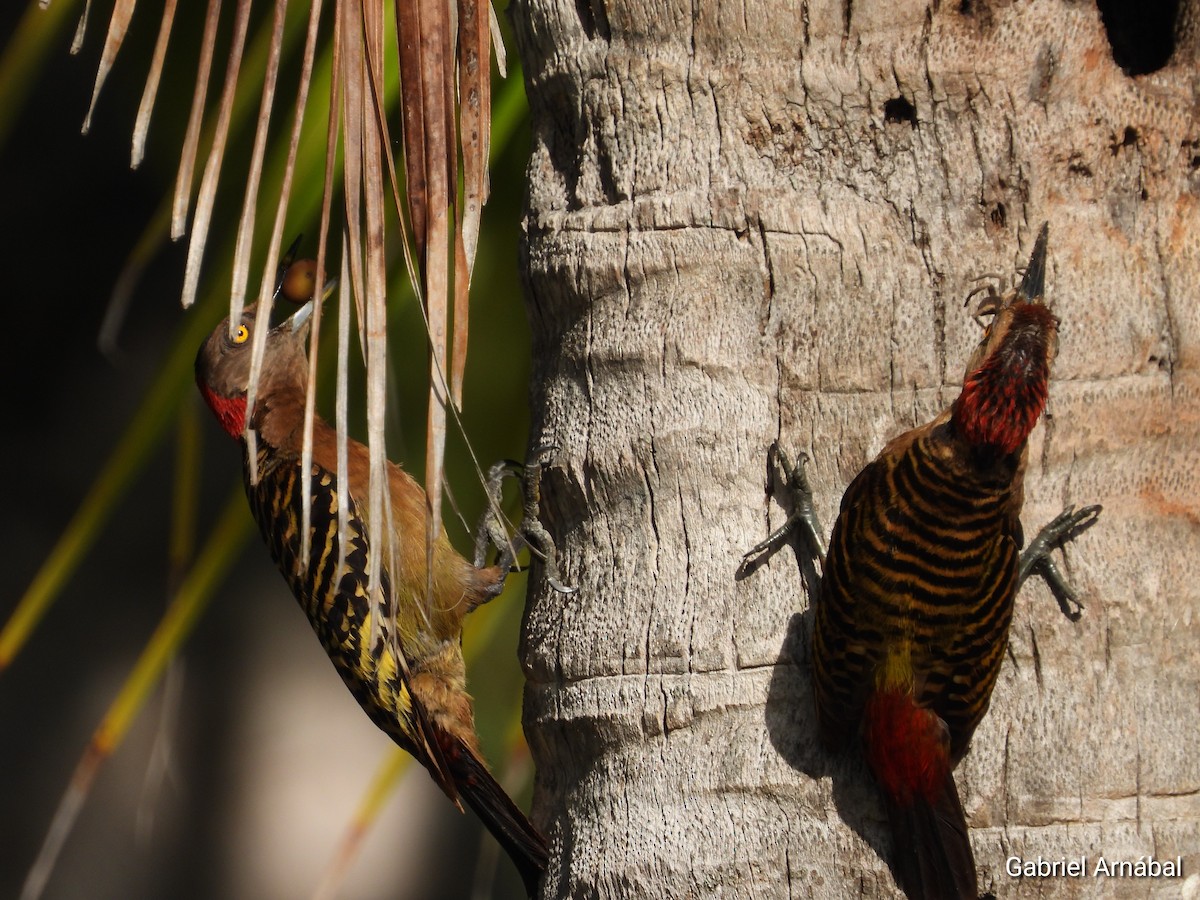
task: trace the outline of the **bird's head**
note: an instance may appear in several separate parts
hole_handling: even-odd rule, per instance
[[[257,304],[246,309],[236,324],[225,318],[199,348],[195,363],[196,380],[201,393],[226,432],[235,438],[241,438],[246,426],[247,396],[255,331],[259,325]],[[269,404],[272,395],[281,389],[296,388],[303,392],[307,381],[308,363],[305,344],[314,303],[309,301],[287,319],[267,332],[257,395]]]
[[[991,448],[1003,454],[1012,453],[1022,446],[1044,410],[1047,401],[1050,364],[1057,352],[1058,319],[1043,303],[1048,226],[1044,224],[1039,232],[1028,266],[1018,287],[1004,296],[991,295],[982,301],[978,314],[993,316],[966,368],[962,392],[954,405],[953,422],[959,433],[973,446]]]

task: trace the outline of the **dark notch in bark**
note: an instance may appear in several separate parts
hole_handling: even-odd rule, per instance
[[[901,96],[885,101],[883,109],[885,121],[889,123],[906,123],[915,128],[917,124],[917,117],[915,107],[905,98]]]
[[[1128,76],[1134,76],[1152,73],[1167,64],[1175,48],[1175,31],[1179,16],[1179,0],[1097,0],[1097,5],[1108,37],[1114,60]]]
[[[1188,167],[1190,171],[1194,173],[1200,169],[1200,140],[1194,139],[1186,139],[1181,142],[1181,146],[1188,158]]]
[[[610,28],[603,0],[575,0],[575,6],[581,26],[589,40],[599,38],[608,43],[611,39]]]
[[[988,213],[989,219],[993,226],[998,230],[1003,230],[1007,225],[1007,210],[1006,205],[1002,202],[996,202],[992,207]]]
[[[1139,133],[1133,126],[1126,126],[1121,136],[1114,135],[1113,139],[1110,143],[1110,152],[1115,157],[1123,148],[1136,148],[1139,140]]]

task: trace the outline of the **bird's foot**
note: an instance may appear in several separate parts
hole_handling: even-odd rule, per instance
[[[488,496],[488,508],[482,517],[476,532],[475,551],[475,566],[484,566],[490,546],[496,547],[499,553],[497,565],[506,571],[513,571],[518,553],[525,548],[542,561],[547,581],[554,590],[566,594],[574,593],[577,589],[561,582],[558,570],[556,549],[552,538],[540,520],[540,486],[544,455],[555,448],[551,445],[542,445],[535,450],[529,462],[523,464],[510,460],[503,460],[490,467],[485,488]],[[522,483],[523,497],[523,519],[511,536],[502,519],[500,511],[503,482],[507,477],[519,477]]]
[[[514,460],[499,460],[490,467],[484,487],[487,501],[487,506],[478,523],[475,534],[474,555],[474,565],[478,568],[485,567],[490,549],[495,546],[499,554],[496,564],[507,571],[512,569],[517,555],[524,545],[519,533],[510,536],[502,509],[503,482],[506,478],[519,476],[525,468]]]
[[[566,584],[561,580],[558,568],[556,547],[551,536],[540,520],[540,486],[545,454],[557,448],[553,445],[540,445],[531,459],[524,467],[523,490],[524,497],[523,516],[519,531],[531,553],[541,559],[546,580],[555,591],[566,594],[574,594],[578,588]]]
[[[813,501],[813,494],[806,469],[809,458],[807,454],[802,452],[794,466],[787,454],[777,442],[772,442],[768,452],[768,472],[766,489],[769,497],[774,491],[776,465],[785,474],[784,484],[789,497],[791,512],[785,522],[743,555],[740,571],[744,571],[755,562],[753,558],[765,551],[777,549],[780,543],[798,530],[802,539],[813,558],[822,564],[826,552]]]
[[[1070,504],[1052,521],[1041,529],[1021,555],[1018,576],[1020,585],[1036,571],[1044,578],[1059,604],[1063,614],[1075,622],[1081,617],[1083,608],[1076,591],[1063,574],[1052,555],[1052,550],[1063,546],[1096,523],[1102,510],[1101,505],[1091,505],[1078,510]]]

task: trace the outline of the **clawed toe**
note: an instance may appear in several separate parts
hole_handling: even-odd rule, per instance
[[[1042,576],[1057,600],[1064,615],[1075,622],[1081,617],[1084,606],[1079,600],[1078,593],[1064,575],[1052,555],[1054,548],[1060,548],[1096,523],[1102,510],[1101,505],[1090,505],[1077,510],[1073,505],[1069,505],[1049,523],[1043,527],[1022,554],[1019,566],[1019,583],[1023,583],[1034,571]]]
[[[807,474],[808,455],[802,451],[794,465],[786,452],[777,442],[773,442],[768,451],[767,495],[772,495],[774,486],[776,467],[785,474],[785,486],[790,499],[791,511],[786,521],[744,554],[739,573],[745,573],[754,563],[754,557],[765,551],[775,548],[798,529],[812,556],[819,561],[824,561],[825,547],[813,500],[813,492]]]
[[[557,449],[554,444],[541,444],[533,451],[530,461],[524,464],[511,460],[501,460],[490,467],[485,487],[488,497],[488,507],[481,519],[476,531],[475,552],[475,566],[484,566],[490,547],[498,549],[497,565],[508,571],[520,571],[515,567],[517,554],[525,547],[543,563],[547,583],[557,592],[567,594],[575,593],[577,589],[564,583],[559,576],[556,551],[552,537],[540,521],[540,484],[545,455]],[[511,536],[500,511],[503,483],[507,477],[521,478],[523,498],[523,518]]]

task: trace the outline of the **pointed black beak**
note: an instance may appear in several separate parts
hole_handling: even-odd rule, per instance
[[[1030,260],[1018,289],[1018,296],[1026,302],[1032,302],[1044,297],[1045,270],[1048,234],[1048,222],[1043,224],[1037,236]]]
[[[275,288],[275,295],[278,296],[286,276],[289,268],[295,260],[298,249],[303,237],[303,233],[299,233],[291,244],[278,264]]]

